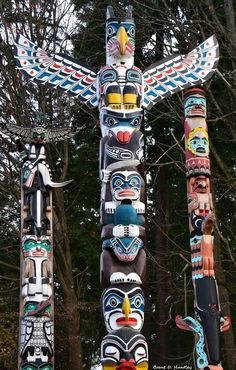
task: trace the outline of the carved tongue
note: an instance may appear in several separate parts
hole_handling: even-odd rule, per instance
[[[124,132],[120,131],[117,134],[117,138],[120,143],[129,143],[130,139],[130,137],[131,137],[129,132],[127,131]]]

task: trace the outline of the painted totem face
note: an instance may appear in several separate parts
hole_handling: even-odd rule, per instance
[[[103,370],[148,370],[148,350],[146,341],[144,336],[131,329],[127,328],[122,328],[111,333],[104,337],[101,346],[101,361],[103,366]]]
[[[33,235],[29,236],[27,236],[23,237],[23,240],[22,249],[24,257],[50,257],[51,253],[51,244],[48,237],[46,236],[42,236],[39,238]]]
[[[103,248],[108,250],[111,249],[119,261],[124,262],[131,262],[135,259],[141,248],[143,248],[143,241],[139,238],[135,238],[126,237],[122,238],[116,238],[108,239],[103,242]]]
[[[128,326],[140,331],[143,325],[144,319],[144,297],[143,292],[141,288],[133,284],[118,284],[120,285],[115,285],[105,290],[102,296],[102,306],[104,318],[105,325],[108,332],[119,329],[124,326]]]
[[[209,153],[209,146],[208,135],[207,130],[201,127],[196,127],[196,128],[192,130],[189,134],[188,140],[187,141],[187,145],[190,152],[198,156],[207,156]]]
[[[206,194],[204,193],[209,193],[209,186],[210,188],[209,180],[210,179],[203,175],[202,176],[194,177],[193,176],[190,180],[191,191],[189,192],[201,193]]]
[[[112,174],[110,183],[112,196],[115,201],[121,201],[125,199],[136,201],[140,199],[141,181],[141,176],[137,173],[139,172],[131,171],[117,171]]]
[[[206,98],[199,94],[195,94],[197,95],[192,95],[188,96],[184,103],[184,111],[185,117],[193,117],[198,116],[206,118]]]
[[[111,135],[115,136],[119,143],[129,143],[133,132],[140,129],[142,118],[142,111],[138,110],[134,112],[129,113],[115,112],[111,110],[107,109],[102,109],[100,112],[100,117],[102,136],[107,136]]]
[[[32,139],[31,137],[32,143],[37,144],[42,144],[44,141],[46,137],[46,130],[45,128],[40,126],[37,126],[32,128]]]
[[[106,44],[107,64],[111,65],[118,64],[127,64],[127,62],[133,66],[134,53],[135,47],[135,26],[134,22],[132,18],[118,18],[114,16],[114,13],[109,15],[109,10],[107,14],[106,33]]]

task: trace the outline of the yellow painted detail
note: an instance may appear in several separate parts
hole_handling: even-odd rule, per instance
[[[117,364],[104,364],[103,366],[103,370],[115,370],[117,366],[115,365]]]
[[[109,105],[112,104],[121,104],[121,94],[117,93],[108,93],[107,96],[108,103]]]
[[[128,43],[128,38],[125,28],[122,26],[121,26],[118,31],[117,34],[117,39],[120,45],[120,51],[121,55],[125,55],[125,48],[127,41]]]
[[[141,363],[136,366],[136,369],[138,370],[148,370],[148,363],[147,362],[143,362]]]
[[[109,107],[115,110],[121,110],[122,107],[121,104],[109,104]]]
[[[124,104],[128,103],[132,104],[136,104],[137,99],[137,95],[135,94],[127,93],[125,94],[124,95]]]
[[[129,110],[137,108],[137,105],[135,104],[125,104],[124,106],[126,110]]]
[[[131,309],[129,300],[126,296],[126,298],[124,298],[122,305],[122,311],[125,315],[125,321],[128,321],[129,317],[130,312],[131,314]]]

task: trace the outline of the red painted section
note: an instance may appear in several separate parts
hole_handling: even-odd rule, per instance
[[[127,131],[124,132],[120,131],[117,134],[117,138],[120,143],[129,143],[131,136],[129,132]]]

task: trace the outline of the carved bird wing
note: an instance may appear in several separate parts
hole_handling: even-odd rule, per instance
[[[19,137],[25,141],[23,142],[31,142],[31,132],[32,132],[31,128],[28,128],[15,125],[1,123],[0,126],[0,131],[5,134],[11,137],[15,138]]]
[[[76,97],[83,103],[92,108],[98,106],[97,91],[96,87],[97,85],[97,74],[86,68],[78,64],[76,60],[67,55],[61,54],[56,54],[50,57],[45,51],[23,36],[18,34],[15,41],[14,52],[14,56],[17,66],[22,72],[25,75],[33,81],[37,83],[41,83],[55,88],[59,88]]]
[[[61,140],[65,140],[66,139],[71,138],[82,129],[80,128],[73,129],[69,129],[63,128],[65,129],[48,129],[47,132],[47,141],[52,141],[56,142]]]
[[[143,108],[150,110],[154,104],[170,95],[178,92],[191,86],[194,86],[202,83],[208,80],[213,74],[217,66],[219,59],[219,46],[216,37],[213,35],[202,43],[196,48],[186,55],[175,55],[165,58],[149,67],[143,72],[144,84],[144,97]]]

